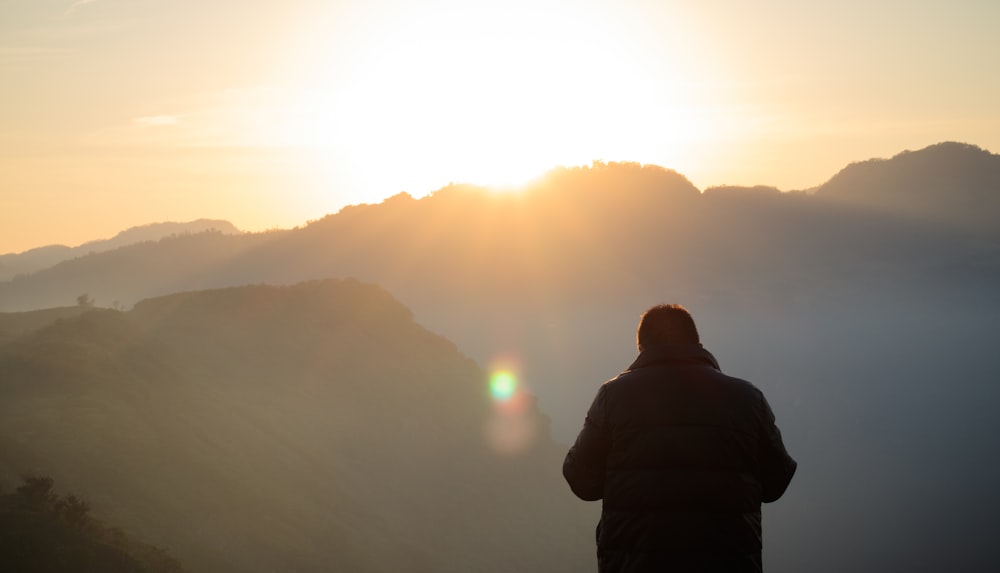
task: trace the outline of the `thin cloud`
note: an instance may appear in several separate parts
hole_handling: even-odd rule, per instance
[[[317,105],[302,100],[298,93],[266,86],[251,86],[225,90],[171,101],[155,102],[157,108],[169,110],[165,113],[135,116],[121,123],[92,132],[85,138],[89,144],[103,146],[130,146],[222,148],[262,148],[302,146],[311,142],[307,138],[316,131],[329,132],[333,127]]]
[[[67,53],[67,50],[58,48],[47,48],[20,46],[0,46],[0,68],[18,68],[28,66],[37,62],[52,58]]]
[[[78,0],[71,5],[63,14],[64,16],[68,16],[78,9],[90,4],[94,4],[100,0]]]
[[[136,118],[133,120],[133,124],[145,127],[154,127],[174,125],[178,123],[179,120],[177,116],[171,115],[158,115],[154,116],[148,116]]]

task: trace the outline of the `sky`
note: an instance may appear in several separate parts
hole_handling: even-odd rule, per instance
[[[920,1],[848,0],[837,2],[702,0],[425,0],[0,0],[0,254],[51,244],[76,245],[150,222],[221,218],[249,231],[295,227],[355,203],[374,203],[404,190],[417,198],[455,181],[511,187],[557,166],[588,165],[594,160],[650,163],[677,170],[702,189],[718,185],[771,185],[787,191],[818,186],[851,162],[893,155],[944,141],[961,141],[1000,153],[1000,3],[993,0]]]

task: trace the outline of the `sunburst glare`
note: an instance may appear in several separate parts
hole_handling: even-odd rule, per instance
[[[595,159],[652,161],[662,156],[665,149],[708,134],[710,115],[693,111],[697,102],[685,88],[650,72],[650,58],[615,19],[581,8],[567,21],[564,4],[543,1],[491,9],[454,2],[438,2],[394,14],[379,22],[378,33],[354,49],[354,65],[342,75],[315,84],[318,96],[301,100],[300,122],[285,129],[284,138],[327,149],[331,155],[345,157],[372,194],[386,196],[404,190],[418,196],[453,182],[467,182],[507,189],[518,187],[557,165],[585,165]],[[623,93],[628,93],[628,105],[621,105]]]

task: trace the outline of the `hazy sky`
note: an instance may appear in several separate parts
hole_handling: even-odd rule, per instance
[[[0,254],[52,243],[74,245],[152,221],[224,218],[247,230],[296,226],[352,203],[375,202],[404,189],[417,197],[451,182],[506,183],[521,181],[556,165],[581,165],[595,159],[640,161],[676,169],[701,188],[722,184],[766,184],[789,190],[817,186],[851,161],[890,155],[951,139],[1000,152],[1000,3],[993,0],[803,2],[799,0],[432,1],[376,0],[0,0]]]

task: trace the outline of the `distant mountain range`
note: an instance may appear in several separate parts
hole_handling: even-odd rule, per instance
[[[572,498],[559,475],[563,449],[552,444],[546,422],[526,395],[516,395],[516,403],[494,405],[488,394],[487,374],[444,339],[417,326],[408,310],[380,289],[353,281],[322,281],[287,287],[256,286],[180,294],[143,301],[127,312],[96,309],[10,325],[9,316],[0,316],[0,326],[15,337],[0,347],[0,482],[10,484],[20,473],[45,472],[92,501],[94,512],[169,550],[190,571],[292,571],[577,571],[591,566],[592,514]]]
[[[0,281],[10,280],[18,275],[25,275],[54,265],[66,260],[92,253],[102,252],[145,241],[156,241],[166,237],[207,232],[211,231],[227,234],[240,234],[239,230],[228,221],[218,220],[201,219],[185,223],[167,222],[150,224],[131,228],[121,232],[111,239],[90,241],[77,247],[70,247],[63,245],[51,245],[33,249],[20,253],[0,254]]]
[[[555,170],[519,194],[502,196],[475,186],[449,186],[419,201],[403,193],[376,205],[351,206],[299,229],[261,234],[193,233],[91,253],[0,284],[0,311],[16,311],[67,305],[85,292],[101,305],[130,305],[142,298],[183,290],[264,282],[281,284],[326,277],[355,277],[384,285],[422,315],[426,306],[468,299],[478,305],[498,298],[558,306],[569,298],[675,293],[698,297],[720,290],[737,296],[750,285],[780,296],[815,293],[862,281],[883,284],[932,277],[935,284],[965,289],[968,272],[996,277],[1000,211],[1000,157],[965,144],[947,143],[881,160],[852,164],[810,194],[736,188],[713,188],[702,194],[681,175],[659,167],[619,163]]]

